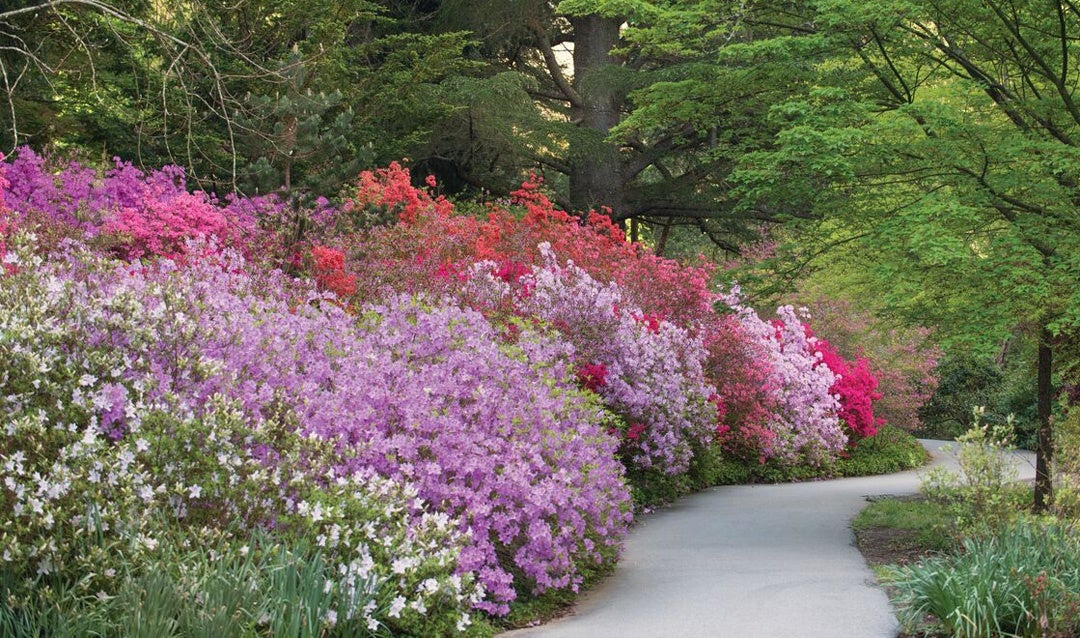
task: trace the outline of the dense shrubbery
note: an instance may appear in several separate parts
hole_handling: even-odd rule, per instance
[[[556,209],[535,181],[526,182],[507,205],[489,207],[486,220],[454,214],[449,203],[410,186],[407,172],[397,166],[361,176],[359,192],[333,224],[339,244],[348,258],[345,270],[367,281],[358,286],[358,299],[404,291],[451,294],[465,303],[475,304],[460,284],[470,279],[477,259],[489,260],[491,273],[512,283],[536,269],[581,268],[596,281],[617,289],[641,327],[654,331],[669,323],[702,342],[706,355],[700,366],[707,382],[714,389],[715,427],[725,447],[742,458],[763,462],[774,459],[787,465],[820,464],[839,453],[847,439],[838,419],[841,408],[876,423],[869,408],[873,398],[872,376],[863,362],[849,365],[860,376],[859,391],[835,397],[837,376],[813,349],[817,339],[802,333],[805,323],[788,308],[781,309],[791,330],[760,320],[752,309],[740,307],[736,296],[722,296],[708,291],[709,268],[702,266],[688,266],[656,257],[639,246],[626,243],[620,230],[605,216],[593,212],[581,218]],[[399,223],[356,234],[360,219],[372,216],[385,218],[385,210],[398,212]],[[872,427],[857,423],[848,430],[858,435],[872,433]],[[737,307],[734,316],[714,311],[717,305]],[[581,361],[582,365],[609,364],[603,361]],[[602,330],[594,331],[601,338],[614,342]],[[669,444],[688,445],[669,437]]]
[[[790,307],[771,322],[708,289],[709,269],[661,259],[629,243],[604,215],[575,216],[556,210],[533,180],[482,219],[456,214],[451,203],[412,186],[400,166],[364,175],[346,207],[311,211],[306,238],[291,230],[285,204],[272,199],[218,199],[185,191],[182,171],[170,168],[146,175],[121,162],[102,175],[74,164],[56,168],[26,149],[4,167],[0,210],[0,356],[7,362],[0,380],[0,408],[9,426],[0,440],[3,564],[0,581],[8,594],[0,621],[15,628],[46,606],[76,610],[76,602],[99,596],[102,627],[125,622],[137,588],[153,588],[167,601],[195,595],[188,573],[154,567],[202,543],[232,558],[314,565],[300,584],[312,595],[303,609],[274,601],[275,583],[251,578],[262,598],[235,603],[252,617],[230,630],[267,634],[303,615],[309,632],[443,634],[467,628],[473,609],[501,616],[517,596],[580,588],[586,575],[613,562],[634,506],[696,486],[741,475],[731,461],[830,468],[851,436],[872,434],[874,382],[862,360],[846,361],[813,335]],[[163,613],[156,621],[194,628],[213,620]],[[290,618],[251,611],[277,606]],[[372,218],[398,222],[370,227]],[[725,300],[735,312],[715,312]]]

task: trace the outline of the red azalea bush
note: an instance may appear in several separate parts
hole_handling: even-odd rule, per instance
[[[345,274],[344,265],[345,259],[343,253],[339,250],[316,245],[311,250],[314,261],[313,272],[317,284],[321,290],[332,292],[340,298],[347,298],[356,293],[356,275]]]
[[[627,299],[658,318],[695,330],[711,316],[710,269],[705,266],[684,266],[675,261],[657,257],[639,245],[627,243],[621,230],[607,216],[593,211],[580,217],[558,209],[540,189],[542,182],[533,175],[506,203],[487,207],[485,219],[456,214],[451,203],[412,186],[408,171],[394,163],[389,169],[361,173],[357,190],[338,217],[334,235],[347,253],[367,267],[351,269],[370,281],[359,283],[360,295],[376,297],[389,291],[441,291],[453,289],[471,263],[487,259],[501,265],[513,262],[529,265],[540,263],[539,244],[547,243],[563,264],[573,262],[599,281],[619,283]],[[396,216],[397,223],[356,234],[356,211],[371,211],[372,207],[384,209],[376,217]]]
[[[767,460],[765,452],[774,446],[775,434],[769,427],[773,415],[779,406],[770,381],[771,371],[763,347],[750,340],[737,319],[731,315],[717,315],[717,319],[709,324],[705,344],[707,355],[705,366],[706,375],[715,384],[723,409],[719,415],[717,432],[727,453],[738,459],[763,463]]]

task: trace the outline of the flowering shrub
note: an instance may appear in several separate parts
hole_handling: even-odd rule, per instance
[[[613,456],[615,442],[605,433],[597,406],[572,388],[573,377],[562,346],[526,333],[519,336],[519,348],[500,343],[494,328],[478,313],[443,304],[426,308],[402,297],[374,309],[371,345],[392,354],[389,360],[357,362],[369,379],[351,422],[328,423],[334,433],[350,440],[367,441],[371,450],[367,461],[382,472],[414,480],[426,499],[464,513],[473,534],[473,544],[462,553],[461,568],[477,571],[494,601],[481,607],[498,614],[505,611],[504,603],[515,598],[513,585],[540,593],[552,588],[575,588],[581,583],[580,565],[600,562],[620,540],[629,519],[627,491],[621,480],[622,470]],[[372,409],[391,403],[392,411]]]
[[[341,251],[321,246],[316,246],[311,249],[315,264],[313,268],[315,279],[320,289],[332,292],[341,298],[347,298],[356,293],[356,276],[344,273],[344,255]]]
[[[391,618],[377,605],[402,597],[415,610],[463,614],[483,595],[468,575],[455,576],[459,554],[469,538],[453,518],[424,511],[407,481],[381,479],[362,468],[350,469],[350,449],[320,446],[292,426],[299,416],[281,403],[266,402],[255,412],[244,409],[243,385],[228,384],[227,370],[214,358],[198,318],[166,309],[196,307],[188,279],[170,267],[145,271],[107,265],[84,253],[69,253],[66,260],[45,263],[24,250],[24,258],[34,266],[3,282],[0,329],[5,335],[0,351],[7,362],[0,386],[7,429],[0,444],[4,507],[9,511],[0,530],[6,566],[18,573],[98,574],[120,557],[110,551],[117,543],[137,554],[152,552],[167,531],[162,521],[177,520],[194,529],[230,521],[244,527],[265,526],[320,542],[326,557],[338,560],[342,580],[327,587],[368,588],[352,597],[361,605],[338,611],[342,619],[360,614],[373,625],[398,626],[401,610]],[[214,292],[227,276],[217,267],[198,272],[211,282],[201,292]],[[86,530],[105,534],[89,553],[83,551]],[[81,587],[107,587],[107,583],[80,579]],[[192,393],[198,386],[216,393]]]
[[[707,445],[715,431],[715,412],[709,408],[708,399],[715,391],[705,383],[701,367],[704,355],[702,344],[684,329],[649,316],[622,298],[620,287],[613,283],[601,284],[571,261],[562,267],[550,247],[543,243],[539,249],[545,264],[521,280],[524,285],[518,303],[518,311],[550,323],[574,348],[579,368],[577,373],[624,422],[622,447],[629,466],[673,475],[685,472],[692,456],[692,444]]]
[[[166,196],[158,193],[148,194],[134,206],[122,208],[110,215],[100,229],[104,233],[116,236],[116,245],[114,249],[120,257],[129,261],[146,256],[178,256],[187,239],[199,237],[215,237],[227,244],[232,244],[246,233],[253,232],[254,222],[250,219],[229,220],[223,212],[204,198],[181,191]]]
[[[452,209],[452,204],[442,196],[433,199],[426,191],[412,186],[409,171],[397,162],[392,162],[389,167],[360,173],[356,194],[347,203],[344,209],[345,214],[357,215],[373,208],[379,212],[386,211],[388,217],[393,217],[405,224],[411,224],[423,215],[432,215],[436,217],[446,217]],[[433,180],[429,179],[428,185],[434,187]]]
[[[225,204],[203,192],[188,193],[183,169],[170,165],[146,175],[128,163],[116,160],[114,167],[103,174],[74,162],[58,167],[56,161],[37,155],[28,147],[20,147],[15,158],[0,165],[6,179],[2,195],[12,210],[13,222],[18,227],[38,226],[43,244],[53,245],[64,237],[85,240],[97,238],[121,257],[130,260],[148,256],[175,256],[187,239],[215,236],[219,245],[239,248],[249,255],[262,255],[271,244],[258,227],[283,214],[285,204],[273,198],[228,198]]]
[[[771,379],[772,368],[768,361],[767,345],[759,340],[751,340],[736,315],[719,315],[707,326],[705,345],[707,352],[704,368],[706,376],[717,387],[717,397],[720,401],[717,432],[726,452],[739,459],[763,464],[767,459],[766,451],[772,451],[775,437],[770,427],[779,402]]]
[[[764,349],[770,369],[769,386],[775,397],[777,409],[772,416],[768,429],[772,436],[771,440],[761,440],[767,446],[760,451],[765,459],[774,458],[783,463],[823,463],[843,449],[847,441],[838,419],[839,401],[830,391],[835,381],[835,374],[821,360],[821,355],[814,350],[816,338],[807,335],[802,319],[791,306],[782,306],[777,310],[778,320],[771,322],[763,321],[753,309],[740,305],[737,287],[727,299],[742,327]]]
[[[608,216],[593,212],[579,217],[558,209],[541,190],[541,183],[534,175],[504,203],[488,206],[485,220],[455,213],[451,203],[412,186],[408,171],[395,164],[388,169],[361,173],[356,193],[338,217],[337,239],[357,262],[350,270],[370,280],[357,285],[365,300],[392,292],[450,291],[476,261],[491,261],[499,264],[518,263],[527,266],[544,263],[537,246],[547,243],[563,263],[572,262],[599,281],[619,283],[628,301],[682,327],[694,329],[712,314],[708,267],[689,267],[654,255],[641,246],[628,243]],[[398,223],[371,229],[357,235],[356,211],[382,210],[381,217],[394,219]]]
[[[871,375],[878,380],[877,392],[882,396],[874,401],[874,416],[881,421],[911,432],[919,427],[919,409],[930,400],[938,383],[936,372],[941,353],[930,341],[930,332],[927,328],[884,325],[865,308],[844,299],[828,298],[811,290],[800,292],[800,297],[807,299],[814,318],[814,331],[819,336],[826,336],[837,353],[846,358],[867,359]]]
[[[605,215],[573,216],[555,207],[534,178],[524,183],[508,203],[490,206],[484,220],[454,214],[451,207],[410,186],[408,173],[397,166],[390,170],[362,175],[355,200],[366,206],[386,206],[410,212],[398,216],[398,223],[347,238],[350,271],[360,273],[362,298],[377,298],[398,291],[451,295],[493,317],[535,317],[555,326],[575,347],[582,387],[595,391],[624,422],[619,431],[628,468],[658,468],[678,474],[686,468],[689,440],[701,444],[704,430],[721,433],[727,451],[745,459],[821,463],[841,449],[843,434],[838,427],[836,399],[829,394],[830,384],[819,386],[829,371],[796,335],[772,337],[765,341],[753,328],[773,328],[715,314],[711,307],[718,297],[707,289],[708,268],[684,266],[655,256],[628,242]],[[684,359],[697,369],[687,374],[716,389],[704,395],[713,405],[707,417],[704,409],[695,406],[692,417],[671,430],[653,427],[650,418],[670,425],[669,417],[643,416],[668,413],[663,396],[683,396],[685,392],[621,394],[609,352],[597,354],[598,344],[631,343],[621,322],[654,332],[662,325],[677,326],[701,341]],[[581,308],[537,295],[541,291],[523,288],[519,299],[476,297],[465,284],[479,259],[492,276],[514,285],[529,268],[538,280],[561,268],[586,274],[596,286],[613,285],[605,294],[619,297],[584,320]],[[599,292],[579,289],[578,305],[588,305]],[[582,282],[580,273],[564,280]],[[619,306],[629,309],[620,320]]]
[[[395,165],[389,170],[362,174],[356,198],[347,210],[375,206],[402,210],[397,225],[373,229],[355,237],[339,239],[353,259],[348,268],[363,280],[357,284],[361,299],[377,299],[398,292],[450,295],[505,326],[509,334],[518,329],[515,321],[541,320],[559,331],[557,338],[573,343],[581,386],[598,393],[610,410],[620,417],[621,450],[628,467],[674,475],[686,472],[694,446],[707,446],[715,433],[717,413],[708,398],[716,393],[704,381],[701,365],[705,355],[698,336],[700,325],[709,312],[705,270],[688,268],[656,257],[626,242],[607,216],[592,214],[583,220],[556,209],[532,180],[515,193],[513,203],[525,210],[520,220],[505,207],[492,207],[484,221],[454,214],[451,207],[410,186],[408,172]],[[510,285],[501,287],[476,281],[477,276]],[[649,302],[648,311],[642,310],[635,297]],[[573,257],[558,253],[560,247]]]
[[[416,487],[423,501],[459,520],[469,538],[456,560],[459,575],[475,574],[489,595],[477,607],[503,614],[517,587],[541,591],[578,586],[583,565],[611,559],[629,518],[623,475],[596,405],[573,388],[573,372],[558,346],[523,334],[521,348],[498,344],[494,330],[479,314],[443,304],[428,305],[403,299],[364,312],[366,328],[360,328],[344,311],[274,273],[257,280],[244,272],[243,259],[229,253],[179,266],[168,259],[143,268],[100,265],[82,252],[70,251],[64,258],[37,268],[56,301],[42,314],[87,348],[108,351],[112,363],[99,388],[76,387],[79,423],[94,422],[104,437],[128,442],[139,429],[138,402],[199,420],[212,412],[213,397],[227,398],[254,432],[268,419],[305,440],[312,435],[332,443],[337,456],[318,463],[309,458],[298,460],[314,487],[371,470]],[[271,497],[260,490],[257,503],[283,503],[283,509],[245,510],[243,505],[216,502],[209,514],[267,524],[289,515],[298,496]],[[281,461],[282,451],[254,440],[243,454],[275,470]],[[69,423],[73,417],[46,409],[42,423]],[[156,466],[171,465],[166,456]],[[216,442],[207,432],[199,438]]]
[[[882,422],[873,415],[873,403],[883,396],[877,391],[878,381],[870,370],[869,363],[865,358],[858,358],[853,362],[849,362],[836,353],[828,341],[817,337],[813,344],[813,349],[820,354],[822,363],[834,373],[835,380],[830,390],[839,400],[838,416],[851,435],[852,440],[873,436]],[[807,335],[812,337],[813,333],[808,326],[803,326]]]
[[[605,215],[573,216],[555,208],[534,179],[482,219],[455,214],[449,201],[413,187],[400,165],[362,175],[357,195],[340,211],[318,207],[307,243],[298,243],[282,202],[188,193],[179,168],[144,173],[122,162],[106,173],[47,161],[26,149],[12,162],[0,162],[0,231],[0,358],[0,410],[11,425],[0,437],[0,506],[11,514],[0,525],[4,578],[44,577],[111,595],[120,586],[93,570],[127,555],[143,566],[161,558],[159,547],[217,539],[234,555],[244,549],[243,533],[259,530],[325,560],[326,598],[316,606],[325,630],[442,635],[465,629],[472,609],[502,615],[520,593],[579,588],[584,574],[614,558],[631,515],[629,479],[636,499],[656,485],[674,495],[717,462],[716,442],[743,460],[822,464],[844,446],[841,417],[857,435],[870,430],[873,377],[861,358],[849,363],[808,332],[790,306],[769,323],[731,297],[733,313],[716,314],[706,267],[683,266],[628,243]],[[367,221],[391,214],[394,225],[366,228]],[[290,274],[310,274],[310,282],[268,267],[284,264]]]
[[[154,305],[129,313],[157,292],[170,301],[169,283],[99,263],[73,273],[73,263],[43,263],[25,250],[22,256],[32,266],[0,285],[0,353],[8,364],[0,381],[0,411],[8,425],[0,436],[0,502],[6,511],[0,526],[4,573],[37,575],[28,591],[19,585],[7,592],[19,606],[49,592],[33,586],[34,582],[54,583],[56,588],[74,587],[85,596],[116,594],[121,581],[113,576],[153,559],[161,544],[175,542],[176,524],[185,538],[225,525],[264,527],[320,545],[324,558],[338,564],[326,586],[343,604],[333,612],[343,622],[354,617],[370,628],[424,625],[419,616],[464,618],[483,594],[468,574],[455,575],[459,554],[470,539],[454,518],[424,510],[408,482],[383,479],[366,470],[322,472],[347,465],[332,445],[321,445],[290,427],[291,415],[280,411],[259,419],[245,413],[240,402],[218,393],[201,399],[198,411],[154,379],[155,355],[196,354],[183,346],[198,335]],[[205,373],[214,366],[195,361],[174,372]],[[393,611],[393,600],[408,602],[408,609]]]

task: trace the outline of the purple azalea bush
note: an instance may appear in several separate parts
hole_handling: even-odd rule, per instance
[[[575,359],[579,365],[603,366],[604,380],[592,385],[606,405],[622,422],[622,445],[633,467],[674,475],[686,472],[692,457],[694,444],[707,445],[715,430],[715,410],[708,402],[716,390],[706,383],[701,365],[706,357],[700,338],[665,320],[649,320],[644,311],[625,299],[617,283],[601,283],[570,261],[562,267],[548,245],[540,245],[543,265],[521,279],[524,291],[517,305],[526,315],[537,317],[555,328],[559,338],[573,345]]]
[[[488,594],[474,606],[494,614],[505,613],[517,589],[577,588],[583,566],[612,559],[630,518],[628,494],[600,406],[576,388],[562,347],[527,337],[528,349],[502,343],[482,314],[447,303],[401,297],[362,311],[360,322],[306,284],[273,272],[248,273],[238,253],[188,246],[187,255],[211,254],[180,263],[166,259],[140,264],[109,263],[71,246],[32,271],[79,303],[56,304],[45,314],[80,337],[69,345],[77,359],[92,359],[107,351],[115,367],[71,400],[78,412],[73,428],[94,424],[105,437],[118,442],[139,431],[143,406],[159,406],[185,418],[199,419],[211,412],[215,401],[228,400],[254,429],[269,420],[304,438],[327,441],[337,449],[331,465],[309,467],[310,481],[333,480],[369,470],[414,486],[426,509],[452,515],[469,539],[459,551],[457,572],[474,575]],[[243,451],[273,469],[281,454],[271,445],[262,442]],[[268,524],[297,506],[287,498],[278,513],[264,508],[253,523]],[[238,505],[216,504],[225,516],[243,514]]]

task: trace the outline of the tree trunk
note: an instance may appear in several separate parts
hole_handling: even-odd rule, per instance
[[[581,97],[580,105],[574,108],[572,115],[582,134],[571,141],[570,156],[569,195],[571,207],[576,210],[600,209],[603,205],[611,209],[613,219],[619,220],[626,210],[623,194],[624,182],[621,172],[618,147],[604,140],[611,129],[619,122],[622,98],[620,92],[604,75],[603,70],[618,63],[609,52],[618,45],[621,20],[593,15],[570,18],[574,31],[574,88]]]
[[[1039,334],[1037,374],[1037,408],[1038,424],[1036,454],[1036,474],[1034,498],[1034,508],[1037,514],[1043,512],[1053,503],[1053,485],[1052,472],[1053,446],[1051,418],[1051,406],[1052,392],[1051,381],[1052,361],[1051,334],[1044,327]]]
[[[655,250],[655,255],[663,258],[671,228],[671,222],[669,221],[663,225],[659,238],[656,243]]]

